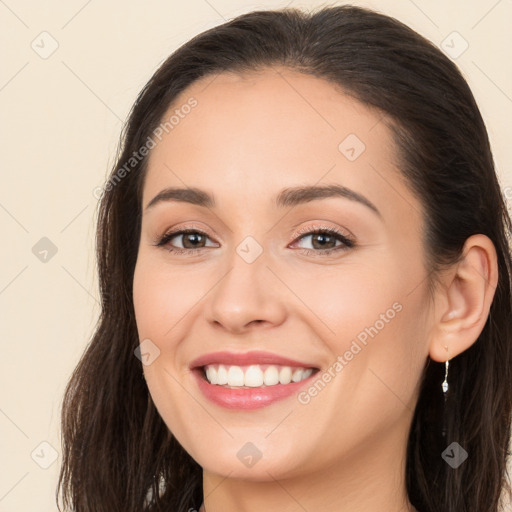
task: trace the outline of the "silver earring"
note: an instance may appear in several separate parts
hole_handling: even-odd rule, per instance
[[[447,380],[449,367],[449,361],[448,359],[445,363],[445,376],[444,380],[442,384],[442,388],[444,395],[445,401],[446,399],[446,394],[449,388]]]
[[[442,384],[442,388],[444,396],[445,401],[446,403],[446,394],[448,390],[448,381],[447,381],[449,366],[449,358],[448,358],[445,363],[445,376],[444,380]],[[449,349],[448,345],[444,345],[444,347],[448,356]]]
[[[442,384],[443,396],[444,396],[443,407],[442,429],[441,430],[442,437],[445,439],[447,434],[446,420],[447,418],[447,398],[448,384],[447,380],[448,374],[449,363],[448,359],[445,363],[445,376],[444,380]]]
[[[449,388],[448,382],[449,360],[448,358],[445,362],[445,375],[444,380],[442,383],[442,389],[444,398],[443,409],[442,430],[442,434],[443,438],[446,438],[447,430],[446,426],[447,414],[447,392]],[[447,353],[449,352],[449,348],[446,344],[444,347]]]

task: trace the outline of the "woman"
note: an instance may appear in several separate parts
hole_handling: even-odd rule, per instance
[[[433,45],[397,20],[356,6],[327,7],[310,14],[295,10],[251,12],[195,37],[168,58],[143,89],[132,110],[117,163],[101,194],[97,239],[102,311],[95,335],[69,382],[63,405],[63,464],[59,481],[66,506],[78,511],[246,511],[277,510],[465,512],[497,512],[506,477],[512,393],[510,221],[496,175],[486,130],[474,98],[456,66]]]

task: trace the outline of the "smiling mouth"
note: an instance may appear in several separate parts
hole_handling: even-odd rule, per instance
[[[266,364],[239,365],[217,364],[208,364],[197,369],[201,372],[202,378],[211,384],[227,388],[238,389],[245,389],[266,387],[280,385],[286,385],[303,381],[320,370],[312,367],[299,367],[282,365]]]

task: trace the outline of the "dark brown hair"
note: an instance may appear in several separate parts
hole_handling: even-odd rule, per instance
[[[173,53],[156,72],[138,96],[123,131],[118,158],[100,201],[97,231],[97,253],[102,310],[94,335],[67,385],[62,411],[63,461],[59,481],[65,507],[78,512],[183,512],[202,503],[202,470],[173,437],[154,406],[134,351],[139,342],[134,314],[132,284],[140,234],[142,185],[148,157],[141,158],[120,180],[118,170],[146,143],[179,93],[200,78],[228,71],[241,73],[279,64],[331,82],[359,101],[384,115],[395,139],[400,156],[400,169],[414,194],[421,200],[425,214],[424,249],[432,284],[440,268],[457,262],[466,239],[476,233],[487,235],[494,244],[498,255],[499,280],[487,322],[477,342],[450,363],[450,389],[446,412],[446,438],[442,438],[443,398],[441,387],[445,366],[427,359],[408,441],[405,479],[410,502],[421,512],[497,512],[501,490],[508,487],[506,467],[511,431],[512,400],[511,257],[509,242],[511,223],[495,171],[486,128],[469,87],[456,66],[437,47],[394,18],[353,6],[330,6],[308,13],[295,9],[250,12],[196,36]],[[458,442],[469,454],[467,461],[454,470],[440,456],[450,442]]]

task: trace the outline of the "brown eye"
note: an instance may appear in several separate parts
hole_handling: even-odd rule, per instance
[[[171,239],[171,240],[175,238],[181,237],[183,248],[188,248],[192,249],[194,248],[203,247],[204,242],[205,244],[206,237],[203,233],[187,231],[180,234],[175,234]]]
[[[337,240],[335,236],[329,234],[319,233],[315,233],[307,236],[311,238],[313,248],[322,250],[326,249],[335,248]]]
[[[327,255],[334,252],[343,251],[355,246],[355,242],[334,228],[316,228],[308,231],[303,231],[300,237],[299,236],[293,244],[298,244],[302,240],[309,238],[312,246],[312,249],[300,247],[307,255]]]
[[[169,252],[183,253],[202,249],[207,247],[206,243],[209,237],[206,233],[196,229],[184,229],[166,233],[155,245],[165,247]],[[171,243],[174,239],[181,240],[181,247],[174,244],[176,243]]]

